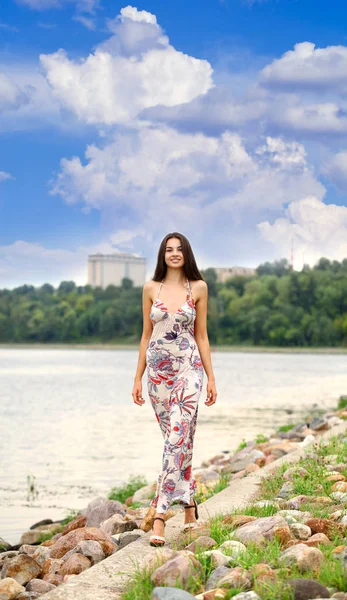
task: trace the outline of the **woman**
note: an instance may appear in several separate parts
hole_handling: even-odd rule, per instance
[[[185,504],[185,530],[196,527],[198,515],[196,501],[192,499],[197,486],[192,474],[192,462],[193,444],[198,411],[198,404],[203,382],[203,367],[207,377],[207,398],[205,403],[208,407],[216,402],[217,395],[211,360],[206,324],[208,293],[207,285],[198,269],[189,241],[184,235],[174,232],[166,235],[160,245],[154,277],[143,286],[143,332],[141,340],[138,363],[132,395],[135,403],[141,406],[145,402],[142,396],[142,377],[147,364],[148,394],[164,438],[163,466],[157,482],[156,492],[151,504],[156,510],[153,521],[153,534],[150,539],[151,545],[160,546],[165,544],[164,532],[165,520],[164,516],[172,502],[179,501]]]

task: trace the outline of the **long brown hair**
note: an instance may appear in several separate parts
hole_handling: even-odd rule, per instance
[[[156,281],[160,281],[165,277],[167,270],[167,266],[165,260],[165,252],[168,239],[173,238],[178,238],[181,243],[183,256],[185,262],[183,269],[186,277],[190,280],[205,280],[199,270],[189,241],[184,235],[178,232],[174,232],[172,233],[168,233],[163,239],[159,248],[156,268],[152,280]]]

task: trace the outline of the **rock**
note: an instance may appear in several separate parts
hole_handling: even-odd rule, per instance
[[[332,598],[335,598],[335,600],[347,600],[347,593],[341,592],[337,592],[332,595]]]
[[[330,594],[328,590],[322,585],[315,580],[294,578],[286,581],[290,586],[294,592],[294,600],[310,600],[314,598],[329,598]]]
[[[243,515],[228,515],[222,519],[222,523],[225,524],[229,524],[234,527],[239,527],[247,523],[257,520],[257,517],[253,516]]]
[[[260,469],[260,466],[256,463],[250,463],[245,469],[245,471],[247,474],[251,473]],[[261,458],[263,459],[257,459],[257,461],[261,460],[265,462],[265,457]]]
[[[99,527],[102,522],[110,518],[113,514],[118,514],[124,517],[126,512],[123,506],[120,502],[112,500],[104,500],[104,502],[94,505],[90,503],[87,508],[86,521],[85,527]]]
[[[100,523],[98,527],[99,529],[110,536],[118,533],[122,533],[126,532],[131,531],[138,528],[138,526],[136,522],[132,520],[124,520],[122,516],[118,514],[111,515],[111,517]]]
[[[86,515],[82,515],[67,523],[64,527],[61,533],[64,535],[75,529],[79,529],[80,528],[85,527],[87,519]]]
[[[137,540],[145,534],[142,529],[137,529],[130,532],[126,532],[122,534],[118,534],[119,538],[119,542],[118,547],[119,550],[123,548],[129,544]]]
[[[207,550],[208,550],[216,546],[217,546],[217,542],[212,538],[208,536],[199,536],[196,540],[192,541],[189,545],[187,545],[185,549],[194,553],[194,554],[200,551]]]
[[[320,550],[313,547],[309,547],[302,543],[300,543],[285,550],[279,558],[279,562],[288,565],[294,564],[300,572],[308,571],[313,569],[317,571],[324,560],[324,556]]]
[[[0,580],[0,600],[11,600],[17,597],[20,593],[25,591],[24,587],[14,579],[11,577],[6,577]]]
[[[39,598],[41,594],[40,594],[37,592],[30,592],[26,591],[19,594],[21,595],[17,596],[16,595],[16,600],[36,600],[36,598]]]
[[[62,575],[58,573],[54,574],[45,574],[42,579],[45,581],[47,581],[52,584],[56,586],[61,585],[59,584],[63,583],[64,579],[63,575]]]
[[[44,535],[52,535],[60,533],[61,534],[62,527],[60,523],[53,523],[51,524],[39,526],[34,529],[31,529],[23,533],[21,536],[19,544],[21,545],[26,544],[33,545],[39,543],[42,539]]]
[[[342,481],[346,481],[346,477],[340,473],[336,472],[327,477],[327,481],[332,482],[332,483]]]
[[[146,555],[144,562],[142,564],[143,569],[152,570],[156,568],[164,563],[171,558],[172,558],[175,553],[171,548],[165,546],[161,548],[157,548],[150,554]]]
[[[105,556],[109,556],[117,547],[111,539],[111,538],[95,527],[86,527],[71,531],[56,541],[51,550],[51,558],[61,558],[67,552],[73,548],[82,540],[94,540],[100,543]]]
[[[310,422],[309,426],[311,430],[317,431],[321,431],[329,429],[329,423],[326,419],[318,417],[316,417]]]
[[[232,558],[236,558],[241,554],[247,551],[247,549],[245,545],[235,540],[226,540],[226,541],[221,544],[221,546],[217,549],[221,550],[226,549],[228,552],[229,559]]]
[[[214,589],[217,585],[220,579],[221,579],[230,572],[231,569],[225,566],[220,566],[215,569],[210,575],[206,582],[205,586],[205,590],[208,591]]]
[[[312,518],[312,514],[311,513],[307,511],[293,510],[288,509],[288,510],[284,509],[283,510],[279,510],[277,513],[278,516],[283,516],[284,518],[288,515],[294,517],[296,521],[306,524],[306,521],[311,518]]]
[[[208,557],[210,557],[212,566],[216,568],[220,566],[227,566],[230,562],[232,557],[224,555],[221,551],[217,550],[207,550],[202,553],[201,556]]]
[[[329,538],[323,533],[316,533],[306,540],[305,543],[307,545],[313,547],[317,546],[319,544],[329,544],[330,542]]]
[[[186,550],[184,550],[176,553],[166,562],[152,573],[150,581],[158,586],[172,586],[177,585],[184,587],[192,577],[199,577],[202,573],[202,566],[198,560],[194,556],[194,554]]]
[[[92,565],[96,564],[105,558],[105,555],[99,542],[92,540],[81,540],[76,546],[66,553],[63,558],[64,563],[70,556],[77,553],[82,555],[88,558]]]
[[[20,585],[24,585],[32,579],[37,577],[41,572],[41,567],[33,558],[25,554],[19,554],[13,558],[7,558],[4,562],[1,573],[1,578],[11,578],[16,580]]]
[[[305,495],[299,495],[294,497],[287,500],[287,508],[290,509],[299,510],[301,505],[306,502],[310,502],[310,497]]]
[[[34,546],[25,544],[20,546],[18,551],[16,553],[22,554],[21,553],[27,554],[30,556],[32,556],[36,551],[38,547],[36,546]],[[0,560],[3,555],[2,553],[0,556]]]
[[[292,482],[288,481],[284,483],[279,491],[278,490],[277,497],[281,498],[286,499],[290,498],[294,492],[294,488]]]
[[[272,507],[276,509],[280,508],[279,503],[275,501],[269,500],[260,500],[262,501],[258,501],[253,504],[254,507]]]
[[[48,592],[56,587],[46,581],[41,580],[43,579],[39,579],[33,578],[35,579],[30,580],[26,586],[26,591],[39,593],[41,595]]]
[[[144,486],[136,491],[133,496],[133,503],[139,502],[143,503],[142,502],[151,498],[154,494],[156,490],[156,484],[152,483],[152,484]]]
[[[152,591],[151,600],[193,600],[194,596],[187,592],[178,588],[166,587],[157,587]]]
[[[290,525],[289,524],[289,529],[296,539],[302,540],[306,540],[310,538],[312,534],[310,527],[304,524],[300,523],[294,523]]]
[[[309,526],[313,534],[316,533],[323,533],[329,537],[333,536],[336,534],[341,533],[341,526],[337,523],[331,520],[322,518],[312,518],[306,521],[306,525]]]
[[[309,475],[308,471],[302,467],[289,467],[283,474],[283,478],[288,481],[292,481],[293,480],[295,476],[305,477]]]
[[[32,558],[41,566],[44,564],[45,560],[50,557],[50,553],[51,551],[49,547],[38,546],[35,550],[36,551],[32,554]]]
[[[268,446],[265,452],[266,454],[270,454],[274,455],[277,459],[297,449],[298,447],[298,443],[290,442],[281,442],[283,443],[272,445],[273,446]]]
[[[270,540],[274,538],[276,530],[280,528],[287,533],[290,538],[290,533],[289,528],[283,517],[275,515],[275,516],[260,518],[250,523],[243,525],[233,532],[233,538],[244,543],[251,541],[258,543],[262,543],[265,540]]]
[[[347,564],[347,546],[342,545],[335,548],[334,549],[331,555],[338,559]]]
[[[250,572],[252,576],[257,582],[257,583],[262,582],[275,581],[276,575],[274,571],[268,564],[264,563],[259,563],[254,565],[250,568]]]
[[[78,574],[91,567],[92,565],[91,561],[87,557],[82,555],[83,554],[75,553],[69,557],[64,563],[59,572],[60,575]]]
[[[42,572],[44,575],[48,574],[53,575],[59,572],[61,567],[64,563],[64,559],[55,559],[49,558],[43,563],[42,568]]]
[[[203,483],[210,482],[215,482],[219,481],[220,477],[220,475],[217,471],[213,470],[205,469],[195,475],[195,480]]]
[[[0,552],[6,551],[10,549],[12,545],[7,542],[0,536]]]
[[[347,482],[345,481],[338,481],[332,485],[332,491],[334,491],[343,492],[343,493],[347,491]]]
[[[252,577],[249,572],[245,569],[241,567],[236,567],[230,569],[228,573],[218,581],[218,587],[224,587],[228,589],[233,588],[242,588],[245,590],[252,588]]]
[[[330,496],[331,496],[332,499],[337,501],[343,503],[347,502],[347,493],[336,491],[337,492],[332,492]]]
[[[235,454],[232,458],[230,464],[228,468],[230,473],[234,473],[242,470],[246,468],[250,463],[254,463],[259,458],[265,458],[265,454],[262,451],[254,449],[250,450],[250,449],[246,447]]]
[[[14,551],[9,550],[2,553],[0,553],[0,571],[1,569],[3,564],[7,558],[9,559],[19,555],[20,552],[18,550]],[[36,548],[33,549],[36,550]]]
[[[328,470],[331,470],[339,472],[345,471],[347,468],[347,463],[342,462],[334,465],[329,465],[327,466]]]
[[[343,525],[347,525],[347,515],[344,515],[341,520],[340,523]]]
[[[195,600],[223,600],[227,597],[228,591],[224,588],[214,588],[216,589],[209,590],[195,596]]]

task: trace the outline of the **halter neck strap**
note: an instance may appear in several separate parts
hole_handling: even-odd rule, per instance
[[[188,278],[186,278],[187,292],[187,298],[191,299],[191,291],[190,282]],[[159,295],[165,278],[163,278],[160,284],[159,291],[158,289],[157,299],[159,299]]]

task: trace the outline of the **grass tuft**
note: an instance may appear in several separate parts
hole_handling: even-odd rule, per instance
[[[140,476],[134,476],[129,479],[128,483],[123,485],[124,486],[113,487],[108,495],[108,500],[115,500],[124,503],[128,497],[130,497],[139,489],[149,484],[144,477]]]

